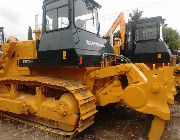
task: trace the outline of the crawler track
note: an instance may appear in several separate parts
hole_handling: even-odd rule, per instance
[[[16,77],[8,77],[0,78],[0,84],[9,84],[24,85],[40,87],[39,86],[47,87],[52,89],[59,90],[64,92],[68,92],[74,95],[74,96],[78,102],[80,111],[79,116],[79,122],[77,128],[72,132],[67,132],[60,129],[56,125],[54,126],[47,121],[42,121],[42,118],[31,117],[24,115],[18,115],[7,112],[2,112],[1,110],[0,114],[5,117],[18,121],[22,123],[25,123],[32,126],[49,132],[52,133],[65,136],[72,136],[82,131],[94,123],[94,115],[96,112],[95,99],[92,93],[87,93],[89,92],[86,87],[87,86],[84,86],[78,81],[67,80],[58,78],[53,78],[36,76],[32,77],[24,76],[20,76]]]

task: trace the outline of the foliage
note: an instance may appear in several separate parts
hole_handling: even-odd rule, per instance
[[[114,33],[114,38],[121,38],[120,30],[118,30],[118,31]]]
[[[170,27],[165,26],[164,28],[163,26],[163,36],[164,40],[169,47],[171,51],[179,50],[180,48],[180,36],[178,32],[172,28]]]
[[[33,40],[32,33],[32,29],[29,25],[28,34],[28,40]]]
[[[132,11],[133,12],[129,14],[129,16],[131,21],[137,21],[142,18],[143,12],[145,11],[140,11],[139,9],[135,9]]]
[[[132,11],[133,12],[129,14],[130,20],[132,21],[136,21],[142,18],[143,12],[143,11],[138,10],[140,9],[135,9]],[[118,29],[118,31],[114,33],[114,38],[121,38],[120,32]]]

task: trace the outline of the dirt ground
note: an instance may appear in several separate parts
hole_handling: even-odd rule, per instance
[[[115,109],[112,109],[112,107],[108,107],[103,109],[99,109],[99,113],[96,115],[95,120],[95,124],[74,138],[74,140],[143,140],[143,135],[146,131],[145,132],[145,127],[147,123],[147,117],[141,114],[129,109],[128,108],[124,106],[125,107],[119,107]],[[62,140],[67,139],[60,136],[56,136],[36,129],[36,128],[31,127],[17,122],[8,120],[1,117],[0,120],[0,140]],[[176,102],[176,104],[172,106],[171,107],[171,121],[167,122],[165,130],[161,140],[180,140],[180,102]]]

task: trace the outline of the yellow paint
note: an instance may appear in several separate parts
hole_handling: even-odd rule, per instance
[[[158,59],[161,59],[162,55],[163,54],[158,54]]]
[[[63,60],[66,60],[67,58],[67,51],[63,51]]]
[[[104,37],[108,37],[112,34],[114,33],[118,26],[120,26],[121,41],[122,50],[124,50],[125,36],[126,25],[125,21],[124,14],[122,11],[118,16],[117,18],[112,25],[108,31],[104,36]]]
[[[35,30],[33,30],[33,33],[35,33],[35,38],[36,40],[40,40],[41,36],[41,30],[39,29]]]
[[[158,117],[155,117],[153,121],[152,122],[151,128],[148,136],[149,140],[159,140],[161,135],[163,132],[165,124],[165,121],[162,119]]]
[[[19,59],[37,59],[36,41],[25,41],[23,42],[12,42],[4,44],[3,50],[4,54],[0,59],[1,70],[0,76],[0,110],[18,114],[32,115],[35,117],[39,117],[55,122],[62,130],[74,132],[76,129],[78,133],[93,124],[93,116],[96,112],[96,106],[105,106],[109,104],[122,102],[126,104],[137,111],[155,116],[149,135],[149,139],[157,139],[161,136],[164,126],[165,120],[170,120],[170,113],[168,103],[174,104],[175,86],[175,78],[173,75],[175,68],[168,66],[161,67],[157,69],[150,69],[144,64],[134,64],[130,63],[111,66],[114,59],[109,60],[105,58],[102,62],[100,67],[83,68],[71,67],[27,67],[23,68],[18,66]],[[123,75],[127,77],[128,82],[126,87],[123,87],[119,77]],[[63,59],[67,60],[67,52],[63,50]],[[75,80],[66,82],[67,78]],[[179,80],[176,75],[176,84]],[[9,78],[10,82],[5,83]],[[61,79],[57,77],[63,77]]]
[[[179,73],[175,75],[176,85],[179,89],[180,87],[180,74]],[[180,65],[176,65],[175,70],[176,71],[180,71]]]
[[[115,45],[114,43],[113,49],[115,53],[115,54],[119,56],[120,54],[120,39],[116,38],[114,39]]]

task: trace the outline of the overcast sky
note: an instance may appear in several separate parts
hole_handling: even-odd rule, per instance
[[[101,34],[105,33],[109,28],[120,12],[125,12],[125,17],[127,22],[128,18],[129,13],[134,9],[137,8],[144,11],[144,17],[148,17],[161,16],[166,19],[166,23],[171,27],[172,27],[177,30],[180,31],[180,0],[96,0],[98,3],[102,5],[102,7],[100,10],[101,32]],[[27,38],[27,34],[28,26],[30,26],[34,29],[34,18],[35,14],[40,14],[40,18],[41,18],[42,12],[42,6],[43,0],[0,0],[0,26],[6,27],[5,28],[5,32],[6,36],[13,35],[22,40],[26,40]],[[41,19],[39,19],[39,22],[41,22]]]

